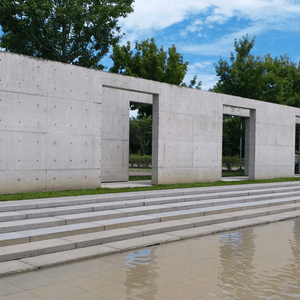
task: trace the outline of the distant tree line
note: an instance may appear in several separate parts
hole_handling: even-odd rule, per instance
[[[153,39],[147,39],[136,43],[132,49],[130,42],[120,47],[119,43],[122,36],[121,29],[118,24],[120,18],[126,18],[133,10],[132,5],[135,0],[22,0],[16,1],[0,0],[0,23],[3,33],[0,39],[0,47],[8,51],[56,61],[68,63],[96,69],[104,69],[101,61],[112,46],[113,50],[111,57],[113,64],[109,71],[120,74],[153,80],[192,88],[201,89],[201,81],[197,82],[197,75],[187,84],[183,82],[189,64],[177,50],[175,45],[170,46],[166,52],[163,47],[158,47]],[[300,69],[299,64],[292,62],[288,55],[272,58],[270,54],[262,56],[254,56],[251,52],[255,43],[255,38],[251,39],[246,35],[242,39],[234,41],[234,50],[231,54],[229,62],[222,58],[214,65],[219,80],[209,91],[292,106],[300,107]],[[130,147],[133,153],[151,154],[151,125],[152,107],[137,103],[131,103],[131,110],[138,110],[137,118],[130,119],[131,127]],[[236,155],[239,151],[240,123],[244,121],[240,118],[224,116],[223,129],[223,155]]]

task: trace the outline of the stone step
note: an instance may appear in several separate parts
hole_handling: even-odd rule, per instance
[[[0,222],[0,233],[16,232],[23,230],[29,230],[50,227],[68,225],[73,224],[99,221],[103,220],[121,218],[146,214],[151,214],[159,212],[166,212],[180,210],[186,210],[196,208],[215,206],[240,203],[259,201],[270,199],[279,199],[284,196],[290,196],[286,201],[298,202],[300,198],[293,197],[293,193],[264,194],[245,197],[247,196],[232,198],[220,198],[212,200],[191,201],[195,198],[188,198],[186,202],[177,202],[170,204],[169,199],[165,199],[167,204],[158,206],[156,201],[149,203],[145,203],[145,206],[115,210],[108,210],[96,212],[86,212],[77,214],[63,215],[59,215],[55,217],[46,217],[35,219],[25,219],[14,221]],[[42,210],[41,214],[46,215],[45,211]],[[62,210],[67,214],[68,210]],[[9,217],[4,215],[5,219]],[[57,212],[61,213],[62,209]],[[13,217],[15,217],[14,213]]]
[[[300,182],[286,182],[285,183],[255,184],[155,191],[83,196],[19,201],[0,202],[0,275],[21,271],[30,270],[55,264],[112,253],[165,242],[253,225],[261,224],[300,216]]]
[[[42,240],[68,236],[114,229],[154,223],[170,221],[210,215],[221,214],[231,212],[275,206],[282,206],[292,204],[294,208],[298,208],[299,204],[300,198],[287,198],[285,199],[275,199],[252,202],[240,203],[206,207],[155,213],[143,215],[123,217],[114,219],[109,219],[96,222],[91,222],[49,227],[45,228],[26,230],[15,232],[4,233],[0,234],[0,246],[5,246],[23,243],[27,243]]]
[[[225,205],[274,199],[279,199],[286,195],[289,198],[284,200],[287,201],[297,202],[300,198],[294,197],[295,192],[290,192],[288,193],[277,193],[249,196],[245,196],[233,198],[216,198],[218,199],[196,201],[190,196],[185,200],[188,202],[177,202],[179,199],[175,199],[174,203],[170,204],[171,197],[164,198],[157,201],[151,201],[156,199],[149,200],[150,202],[144,203],[144,206],[138,207],[137,206],[131,207],[130,202],[128,206],[122,204],[120,205],[121,209],[98,211],[91,211],[90,207],[83,209],[84,213],[73,213],[77,208],[68,209],[68,207],[55,209],[43,209],[36,211],[25,212],[30,219],[25,219],[24,215],[22,220],[14,220],[17,213],[13,213],[13,221],[6,221],[11,213],[3,213],[6,222],[0,222],[0,233],[14,232],[24,230],[29,230],[50,227],[68,225],[73,224],[99,221],[103,220],[121,218],[146,214],[151,214],[161,212],[167,212],[181,210],[186,210],[196,208]],[[55,217],[45,217],[48,215],[53,215],[54,213]],[[68,215],[61,214],[71,212],[72,214]],[[33,216],[37,216],[37,219],[33,219]],[[96,209],[101,208],[97,205]],[[158,203],[167,203],[165,204],[156,204]],[[129,206],[129,208],[121,208]]]
[[[148,200],[132,200],[103,203],[84,204],[80,205],[57,207],[26,210],[1,212],[0,215],[0,222],[8,222],[30,219],[54,217],[60,216],[81,214],[100,211],[111,210],[120,210],[118,214],[122,215],[123,209],[128,209],[133,212],[132,215],[139,215],[138,211],[140,210],[142,215],[144,211],[147,211],[142,207],[156,205],[157,209],[161,209],[166,211],[173,210],[172,206],[158,207],[158,205],[167,205],[173,203],[188,202],[192,204],[177,204],[182,210],[185,205],[188,208],[192,206],[196,207],[209,206],[207,199],[216,199],[215,205],[220,205],[219,199],[224,199],[224,204],[239,202],[253,201],[258,200],[300,196],[300,191],[295,190],[291,191],[285,188],[286,192],[282,192],[282,189],[278,188],[276,189],[268,190],[264,189],[252,191],[246,191],[230,192],[198,195],[180,196],[146,199]],[[95,214],[94,220],[102,220],[100,219],[107,218],[105,213],[99,215],[98,219]],[[140,207],[140,209],[130,209],[135,207]],[[68,224],[77,222],[76,221],[70,222]],[[0,233],[1,231],[1,223],[0,224]],[[176,204],[173,208],[176,209]],[[150,214],[151,209],[148,210]],[[196,202],[193,205],[192,202]],[[151,210],[155,211],[155,208]]]
[[[268,193],[272,190],[276,193],[285,192],[300,191],[300,182],[283,182],[284,183],[248,184],[243,185],[217,186],[200,188],[180,189],[156,191],[149,191],[146,193],[137,192],[114,194],[90,195],[71,197],[48,198],[17,201],[4,201],[0,202],[0,212],[13,212],[25,210],[42,209],[58,207],[81,205],[112,202],[138,200],[170,197],[189,198],[185,196],[199,195],[199,199],[203,198],[210,199],[207,197],[215,197],[209,194],[219,194],[223,197],[234,196],[234,192],[237,192],[236,197],[240,191],[243,195],[247,195],[247,190],[249,195]]]
[[[270,222],[283,220],[300,216],[300,210],[273,215],[259,216],[250,219],[248,218],[241,220],[232,220],[233,216],[228,214],[223,216],[224,220],[218,223],[210,223],[209,225],[199,226],[185,227],[183,221],[171,221],[163,224],[168,226],[168,230],[165,230],[167,226],[164,227],[165,233],[160,233],[159,229],[144,227],[125,228],[120,230],[112,230],[108,232],[101,232],[102,236],[94,234],[80,235],[75,236],[64,239],[54,239],[26,244],[3,247],[0,248],[0,275],[6,275],[18,271],[23,271],[37,269],[43,267],[47,267],[63,263],[110,254],[131,249],[159,244],[214,233],[241,228],[248,226],[264,224]],[[190,224],[196,225],[200,218],[196,218]]]

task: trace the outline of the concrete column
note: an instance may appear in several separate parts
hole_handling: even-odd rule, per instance
[[[249,148],[248,146],[249,151],[248,158],[249,156],[248,171],[248,175],[250,180],[254,180],[256,176],[255,169],[256,163],[255,159],[256,149],[256,110],[252,109],[250,111],[249,131]]]
[[[158,184],[158,169],[159,165],[158,156],[158,148],[159,142],[158,144],[159,130],[159,95],[153,95],[152,117],[152,178],[151,182],[154,186]]]
[[[244,175],[247,176],[249,175],[249,132],[250,122],[249,118],[245,118],[245,150],[244,167]]]

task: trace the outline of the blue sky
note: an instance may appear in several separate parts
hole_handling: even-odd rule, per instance
[[[120,25],[125,35],[121,43],[139,41],[149,38],[154,38],[158,46],[163,46],[166,51],[173,43],[177,47],[177,51],[183,55],[185,61],[189,61],[188,71],[185,79],[187,83],[195,74],[202,83],[202,90],[209,90],[217,81],[214,65],[220,57],[229,60],[230,52],[234,50],[234,39],[240,39],[244,35],[248,34],[250,38],[256,36],[256,41],[252,54],[257,55],[263,55],[270,53],[272,57],[288,54],[293,62],[300,62],[300,0],[233,0],[229,1],[219,0],[134,0],[134,12],[120,21]],[[113,63],[107,58],[102,62],[108,67]]]
[[[241,39],[243,35],[248,34],[250,38],[256,36],[256,41],[252,54],[257,55],[263,55],[270,53],[272,57],[288,54],[293,62],[300,62],[300,0],[183,0],[134,0],[134,12],[119,23],[125,35],[120,43],[125,44],[130,41],[133,47],[135,41],[141,41],[148,38],[154,38],[158,46],[163,46],[166,51],[174,43],[178,52],[183,55],[185,61],[189,62],[188,71],[184,81],[188,83],[195,74],[202,83],[202,90],[209,90],[217,81],[214,64],[218,62],[221,55],[223,59],[229,60],[230,52],[234,50],[234,39]],[[113,64],[108,54],[102,62],[108,68]]]

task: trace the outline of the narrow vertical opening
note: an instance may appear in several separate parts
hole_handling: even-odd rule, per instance
[[[152,109],[152,104],[147,103],[135,102],[130,102],[129,130],[129,181],[151,181],[152,177]]]
[[[223,114],[223,128],[222,151],[222,177],[241,177],[245,176],[245,138],[246,118],[241,116],[236,116],[227,114]]]

